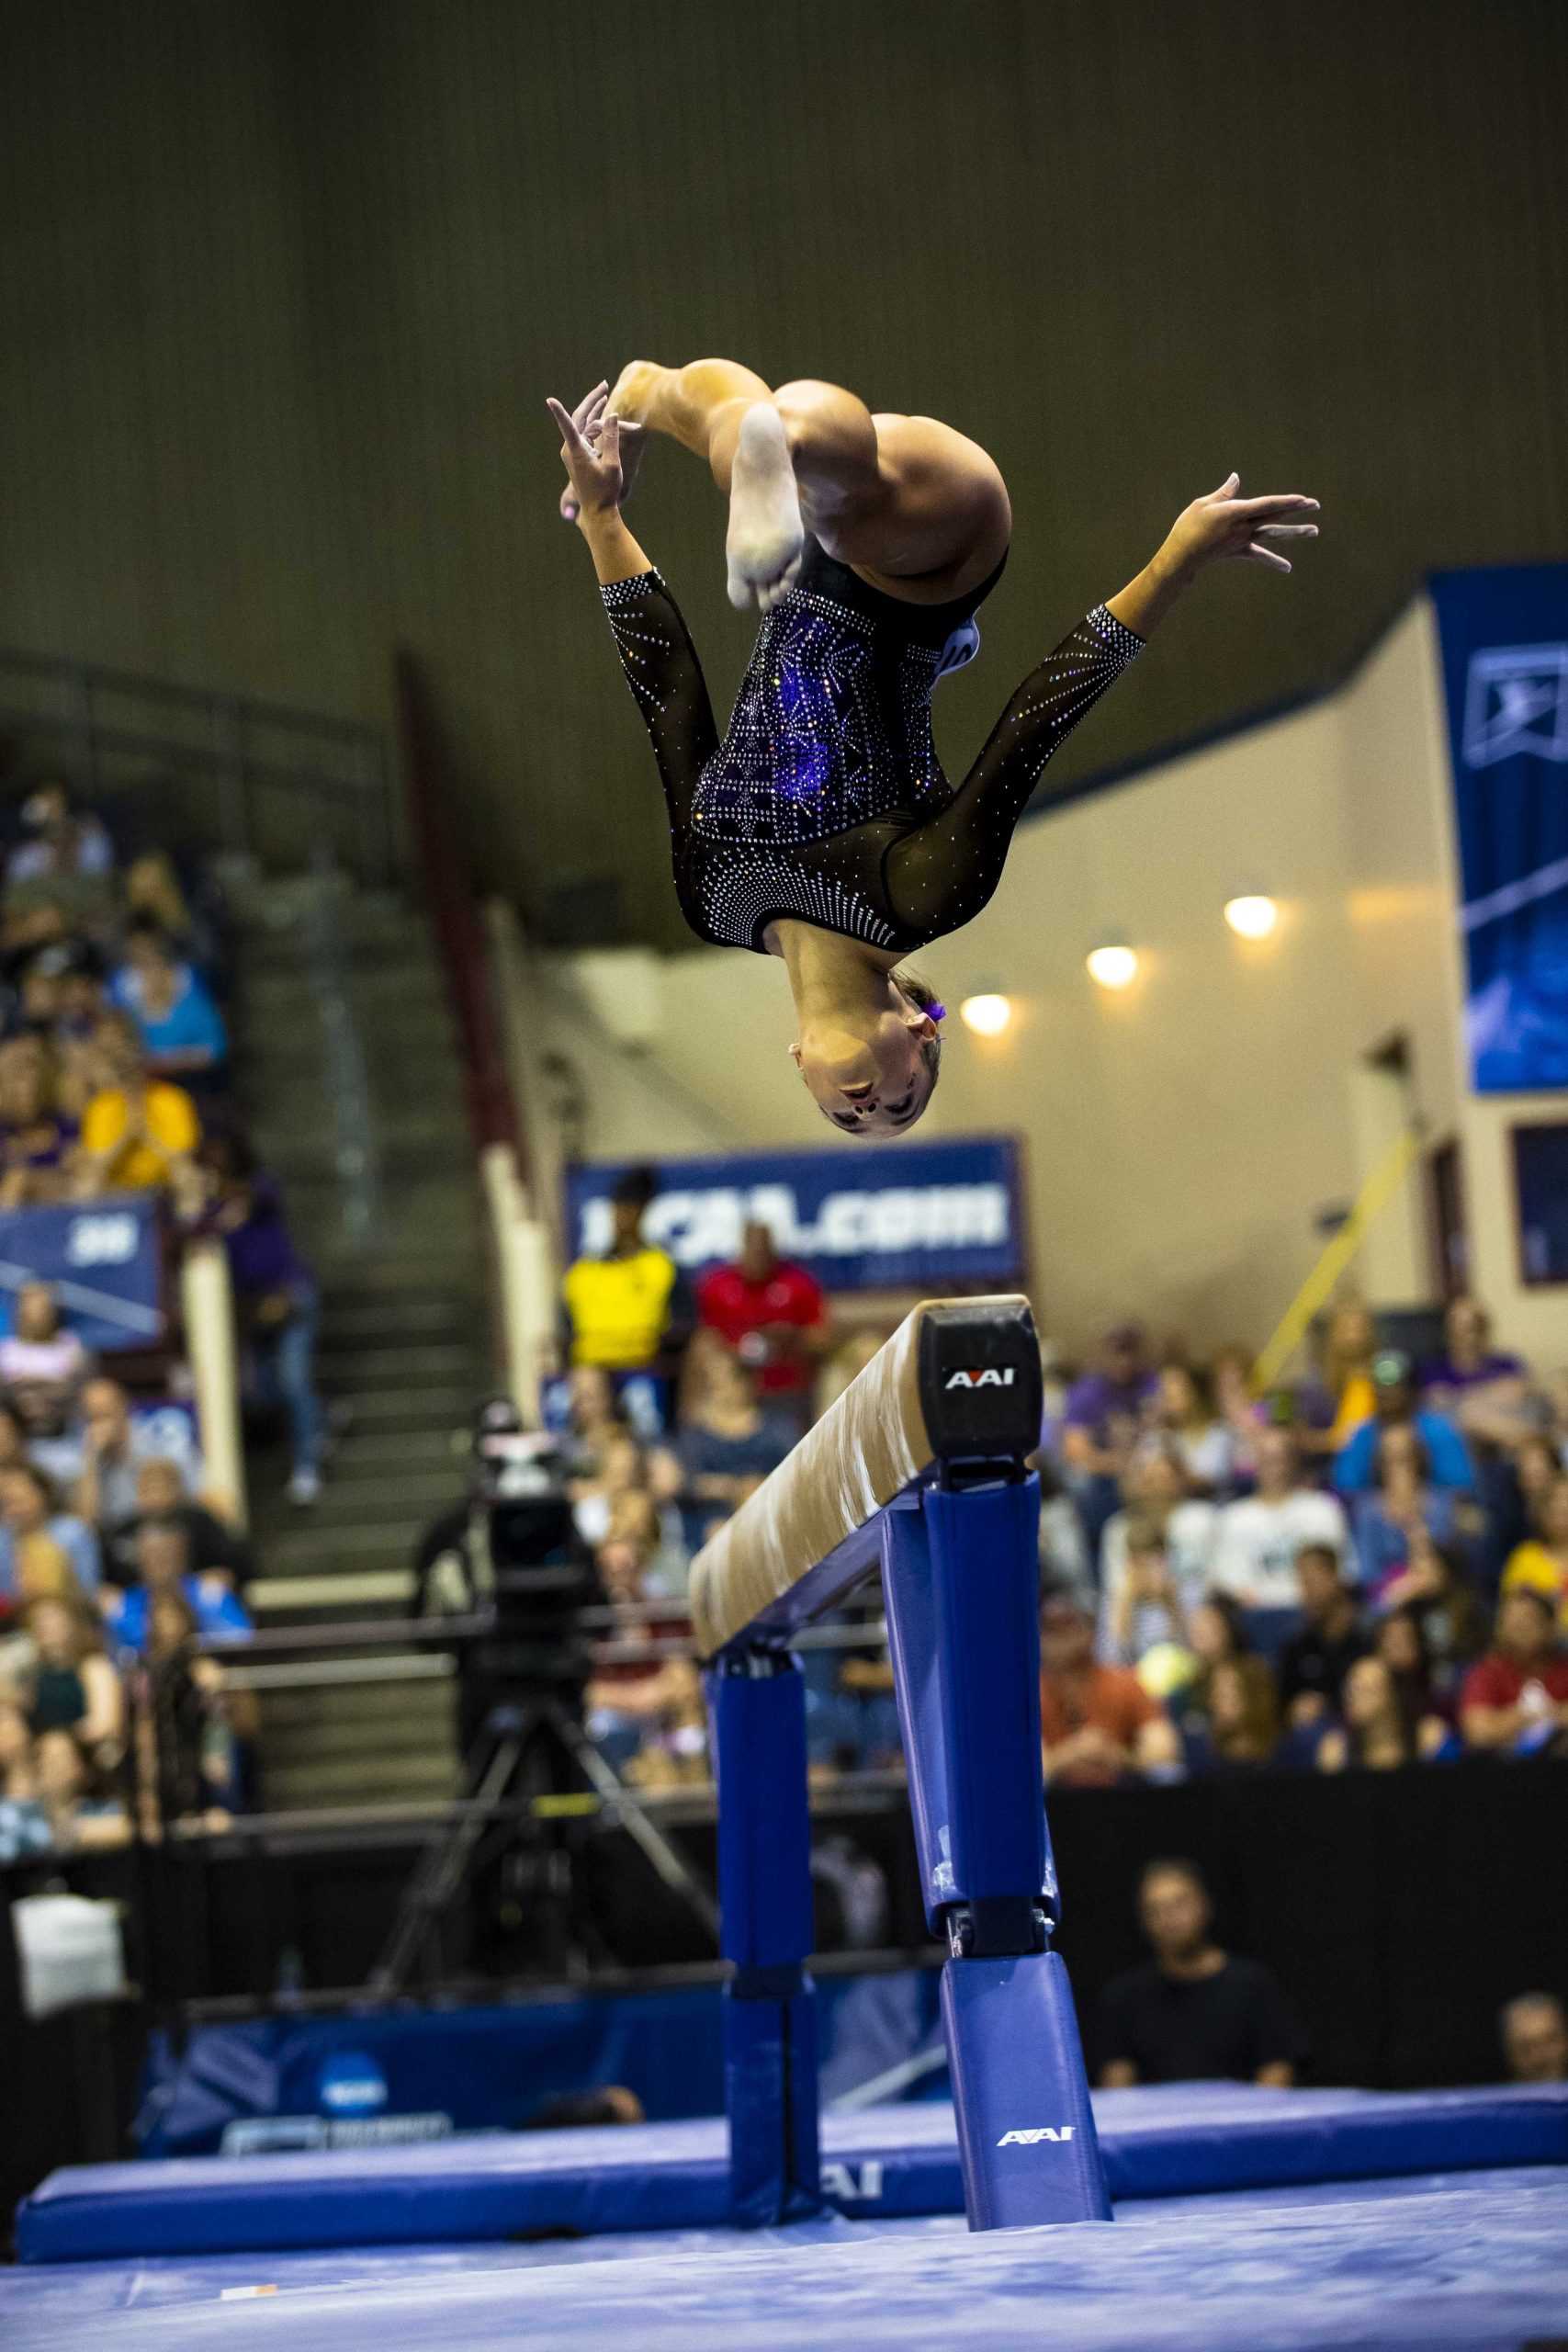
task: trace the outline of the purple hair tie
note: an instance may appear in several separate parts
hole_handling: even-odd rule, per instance
[[[926,1009],[932,1021],[940,1023],[946,1016],[946,1007],[940,1002],[933,1001]]]

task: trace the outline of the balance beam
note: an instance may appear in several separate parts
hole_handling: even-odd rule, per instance
[[[1069,1985],[1050,1941],[1059,1913],[1044,1812],[1040,1735],[1037,1550],[1039,1487],[1027,1464],[1039,1442],[1043,1386],[1037,1340],[1027,1299],[1009,1296],[919,1305],[822,1419],[700,1553],[692,1570],[692,1607],[714,1729],[723,1953],[732,1964],[726,2011],[732,2216],[744,2225],[780,2222],[820,2208],[817,2072],[809,1956],[813,1935],[804,1679],[788,1638],[879,1566],[928,1922],[947,1947],[942,2002],[971,2228],[1111,2217]]]

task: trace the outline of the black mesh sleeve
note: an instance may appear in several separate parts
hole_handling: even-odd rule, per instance
[[[1048,762],[1088,712],[1143,649],[1144,640],[1117,622],[1102,605],[1095,607],[1027,678],[1016,692],[965,780],[941,810],[891,845],[884,880],[889,905],[899,923],[935,938],[966,922],[986,905],[1000,878],[1014,828]]]
[[[716,730],[698,657],[681,612],[660,573],[654,569],[621,582],[602,585],[601,594],[621,663],[652,740],[672,825],[682,829],[689,823],[693,798],[703,769],[717,747]]]

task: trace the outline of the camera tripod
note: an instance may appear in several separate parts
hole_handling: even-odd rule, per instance
[[[713,1897],[587,1736],[576,1687],[533,1687],[512,1693],[488,1708],[469,1746],[459,1800],[432,1834],[401,1893],[394,1922],[366,1988],[371,1999],[390,2000],[403,1991],[421,1954],[426,1981],[440,1980],[440,1929],[458,1898],[491,1860],[511,1868],[518,1900],[532,1899],[532,1917],[552,1974],[583,1974],[590,1960],[582,1906],[575,1899],[570,1842],[551,1826],[585,1814],[612,1819],[632,1837],[665,1884],[681,1894],[717,1943],[718,1914]]]

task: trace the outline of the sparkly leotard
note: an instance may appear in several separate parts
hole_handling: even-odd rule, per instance
[[[677,893],[687,922],[705,941],[762,951],[769,922],[789,916],[902,955],[966,923],[987,904],[999,879],[1014,828],[1047,761],[1144,644],[1098,605],[1021,684],[965,781],[954,790],[942,774],[932,741],[929,700],[936,677],[970,658],[979,640],[971,615],[1001,571],[957,603],[926,607],[885,595],[809,541],[798,582],[765,616],[724,739],[719,740],[697,656],[679,609],[657,569],[601,589],[623,667],[652,737],[669,809]]]

